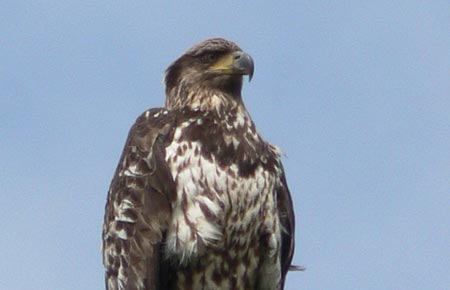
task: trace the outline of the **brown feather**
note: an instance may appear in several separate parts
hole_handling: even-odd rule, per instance
[[[108,193],[103,231],[103,260],[106,270],[106,289],[111,290],[191,290],[202,289],[243,290],[282,290],[293,257],[295,220],[293,207],[278,149],[262,139],[244,105],[241,96],[242,74],[209,72],[215,58],[224,54],[243,55],[242,51],[235,43],[222,39],[210,39],[191,48],[166,70],[166,108],[148,110],[139,117],[131,129]],[[248,73],[253,73],[253,61],[247,56]]]
[[[152,109],[141,115],[131,129],[118,167],[112,181],[105,210],[105,219],[103,233],[103,243],[104,263],[106,270],[106,284],[108,290],[125,289],[155,289],[159,278],[156,269],[160,262],[158,248],[168,224],[171,213],[171,202],[174,198],[175,191],[173,179],[164,160],[165,153],[164,140],[170,136],[170,131],[174,118],[169,114],[163,114],[164,109]]]

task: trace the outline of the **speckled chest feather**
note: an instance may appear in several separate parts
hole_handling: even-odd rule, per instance
[[[276,149],[264,142],[257,133],[251,120],[245,111],[237,110],[220,119],[216,114],[196,111],[184,112],[173,134],[173,138],[166,148],[166,159],[176,184],[176,200],[173,204],[171,223],[166,235],[165,256],[180,265],[173,288],[177,290],[192,284],[192,289],[253,289],[257,269],[263,265],[262,251],[276,261],[279,257],[281,233],[276,208],[276,199],[274,189],[279,179],[280,171]],[[270,289],[276,286],[265,285]]]

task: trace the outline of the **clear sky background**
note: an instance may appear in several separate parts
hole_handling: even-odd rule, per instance
[[[233,40],[253,56],[255,63],[254,81],[245,84],[243,96],[260,132],[269,141],[280,146],[286,154],[284,161],[297,215],[297,245],[294,263],[308,267],[304,273],[292,273],[288,276],[287,289],[448,290],[450,286],[450,3],[445,1],[191,1],[32,1],[4,0],[0,2],[0,252],[0,290],[86,290],[103,289],[103,271],[100,252],[101,230],[106,193],[129,129],[137,116],[147,108],[160,106],[164,103],[163,72],[167,65],[193,44],[206,38],[220,36]]]

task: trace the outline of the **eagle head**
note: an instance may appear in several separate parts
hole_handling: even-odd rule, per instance
[[[211,92],[210,95],[217,94],[222,94],[231,98],[240,99],[243,79],[243,75],[248,75],[250,81],[254,71],[254,64],[250,55],[242,51],[240,47],[234,43],[228,40],[220,38],[214,38],[200,42],[189,49],[168,67],[165,76],[167,104],[190,105],[187,103],[195,101],[192,95],[205,95],[205,92]]]

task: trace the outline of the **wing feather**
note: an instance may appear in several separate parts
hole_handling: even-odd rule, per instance
[[[281,282],[280,289],[284,289],[284,284],[286,277],[287,273],[290,269],[295,247],[295,218],[292,200],[291,195],[288,188],[284,170],[285,169],[281,168],[282,172],[281,177],[281,181],[280,186],[277,191],[277,201],[279,217],[283,228],[282,235],[281,258]]]
[[[109,189],[105,211],[103,231],[103,262],[106,269],[105,280],[107,290],[160,290],[159,248],[171,214],[171,203],[175,195],[175,187],[173,179],[165,160],[165,148],[164,144],[171,134],[174,122],[174,117],[163,109],[153,109],[145,112],[138,118],[131,129],[120,160]]]

